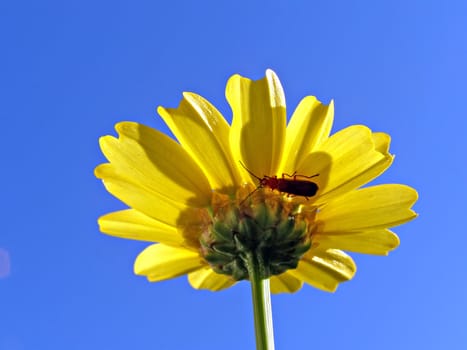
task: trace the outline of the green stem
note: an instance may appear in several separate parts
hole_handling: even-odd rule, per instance
[[[269,279],[260,279],[260,272],[263,267],[257,256],[253,253],[248,254],[248,262],[247,266],[251,285],[254,313],[254,317],[256,340],[256,350],[274,350],[274,340],[272,320],[272,315]]]

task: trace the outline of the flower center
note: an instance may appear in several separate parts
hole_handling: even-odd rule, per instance
[[[314,220],[316,209],[308,210],[303,210],[303,206],[295,203],[281,193],[265,188],[255,190],[250,184],[238,189],[236,198],[232,199],[226,195],[214,192],[212,199],[212,225],[204,231],[200,237],[201,253],[205,259],[217,273],[230,275],[236,280],[249,279],[248,268],[249,257],[253,254],[260,265],[260,278],[265,279],[282,273],[289,269],[295,269],[302,255],[311,247],[311,234],[314,229]]]

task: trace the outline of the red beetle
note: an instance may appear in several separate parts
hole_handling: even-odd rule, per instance
[[[318,185],[308,179],[315,177],[320,175],[319,174],[311,175],[313,176],[297,175],[295,171],[292,175],[283,173],[281,179],[276,176],[270,176],[264,175],[262,179],[253,173],[240,161],[240,163],[245,170],[259,181],[258,187],[252,192],[249,195],[245,200],[249,197],[256,191],[261,188],[265,187],[285,193],[289,195],[295,195],[302,196],[306,198],[314,196],[318,190]],[[296,179],[300,177],[306,179]]]

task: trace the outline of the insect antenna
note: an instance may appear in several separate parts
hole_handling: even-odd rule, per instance
[[[242,162],[242,161],[239,160],[239,162],[246,171],[251,175],[260,181],[262,180],[262,179],[249,170]]]
[[[264,186],[261,185],[261,181],[262,179],[249,170],[239,159],[239,162],[246,171],[251,175],[256,178],[259,182],[259,184],[254,191],[250,192],[247,197],[242,200],[239,204],[240,205],[241,205],[248,199],[257,191]]]
[[[263,187],[261,185],[259,186],[254,190],[248,194],[248,196],[243,199],[239,204],[240,205],[241,205],[247,200],[257,191],[261,188]]]

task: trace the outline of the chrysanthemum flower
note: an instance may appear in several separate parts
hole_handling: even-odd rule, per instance
[[[393,157],[389,152],[390,137],[361,125],[353,125],[330,136],[334,111],[332,102],[325,106],[312,96],[304,97],[286,125],[286,102],[281,84],[274,72],[267,70],[265,78],[255,81],[234,74],[227,83],[226,96],[233,113],[231,127],[214,106],[202,97],[193,93],[185,93],[178,108],[159,108],[158,112],[177,138],[178,143],[157,130],[132,122],[123,122],[116,125],[118,137],[105,136],[100,139],[100,146],[109,163],[99,165],[95,171],[109,192],[131,208],[101,216],[99,223],[102,232],[119,237],[152,242],[137,258],[134,266],[135,274],[146,276],[151,281],[159,281],[186,275],[191,285],[198,289],[221,290],[250,277],[248,262],[253,255],[259,262],[261,279],[270,278],[272,293],[298,291],[304,282],[326,291],[334,291],[340,282],[350,280],[356,272],[355,262],[344,251],[368,254],[385,255],[400,244],[398,237],[388,229],[414,219],[416,215],[410,208],[417,199],[417,191],[405,185],[389,184],[361,188],[385,171],[392,163]],[[252,175],[283,181],[298,193],[260,186],[258,179]],[[305,195],[298,181],[313,183],[317,193]]]

